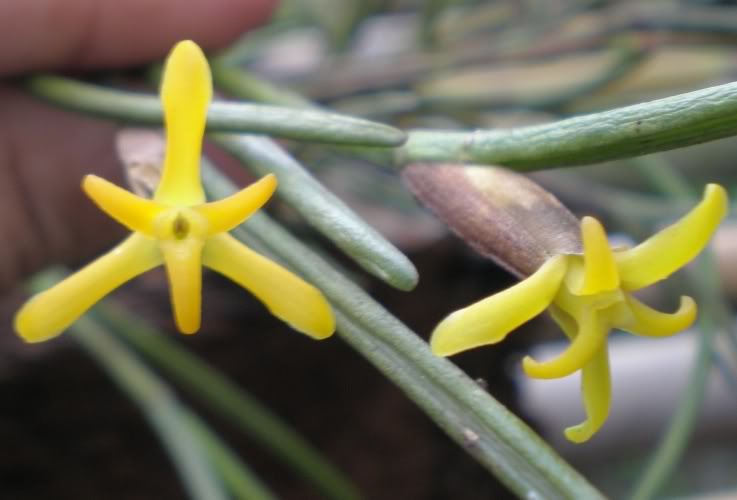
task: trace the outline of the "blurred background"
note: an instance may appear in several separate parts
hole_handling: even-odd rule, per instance
[[[470,129],[519,127],[651,100],[729,82],[737,77],[737,2],[697,0],[610,1],[558,0],[284,0],[270,21],[212,58],[223,97],[293,106],[313,105],[408,128]],[[669,339],[651,340],[614,333],[611,348],[614,394],[611,419],[591,442],[575,446],[564,441],[562,429],[582,420],[577,376],[551,381],[529,380],[518,369],[523,354],[560,351],[563,335],[547,317],[525,326],[501,344],[453,357],[467,373],[534,428],[610,498],[626,498],[652,458],[684,400],[700,396],[693,429],[683,428],[685,447],[672,449],[670,459],[679,464],[660,498],[737,498],[737,344],[733,309],[737,294],[737,227],[732,216],[720,228],[709,256],[664,284],[648,290],[643,300],[661,309],[674,310],[679,294],[710,298],[695,329]],[[372,366],[337,337],[319,344],[292,332],[235,285],[208,272],[204,282],[203,332],[197,336],[175,338],[271,408],[349,477],[369,499],[505,499],[511,495]],[[39,346],[25,346],[11,334],[10,318],[22,299],[20,291],[4,299],[5,336],[0,337],[0,484],[3,499],[101,499],[182,498],[185,492],[157,438],[138,411],[70,337]],[[269,210],[304,240],[316,245],[412,329],[425,337],[446,314],[512,284],[515,279],[491,262],[481,258],[419,206],[403,186],[396,170],[371,160],[370,155],[302,143],[284,143],[328,187],[410,257],[420,271],[420,286],[410,293],[397,291],[365,275],[302,222],[298,214],[276,201]],[[642,158],[531,174],[577,214],[598,216],[622,245],[638,242],[686,212],[708,182],[720,182],[735,196],[737,140],[728,139]],[[282,499],[320,498],[300,477],[200,401],[183,396]],[[129,310],[174,337],[165,275],[160,268],[128,284],[114,295]],[[703,327],[715,330],[703,381],[694,375]],[[116,83],[144,82],[149,67],[94,77]]]

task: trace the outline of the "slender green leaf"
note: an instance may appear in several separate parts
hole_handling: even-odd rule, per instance
[[[542,125],[501,130],[479,130],[471,132],[412,130],[405,145],[395,151],[395,163],[399,166],[418,161],[442,162],[446,161],[501,165],[520,170],[536,170],[566,166],[589,164],[658,152],[706,142],[737,134],[737,83],[731,83],[614,110],[571,118]]]
[[[387,125],[324,111],[232,102],[216,101],[210,107],[207,119],[208,131],[235,132],[248,132],[298,140],[339,144],[389,147],[402,144],[406,138],[403,132]],[[52,75],[38,75],[27,79],[24,86],[34,94],[58,105],[77,111],[114,119],[145,124],[162,124],[162,114],[160,102],[157,96],[122,91]]]

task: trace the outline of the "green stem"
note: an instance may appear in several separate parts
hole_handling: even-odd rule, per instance
[[[246,236],[260,241],[284,262],[322,290],[330,300],[335,310],[340,335],[403,390],[449,435],[464,446],[474,457],[513,491],[524,498],[601,498],[600,494],[560,457],[536,434],[448,360],[434,356],[426,343],[362,290],[263,213],[257,213],[232,233],[239,238]],[[203,169],[203,177],[207,193],[219,198],[231,194],[235,189],[231,182],[212,169]]]
[[[461,162],[502,165],[519,170],[538,170],[566,166],[589,164],[658,152],[706,142],[737,134],[737,83],[730,83],[697,91],[604,112],[581,116],[541,125],[503,130],[479,130],[471,132],[412,130],[405,145],[395,150],[394,163],[399,167],[414,162]]]
[[[358,216],[338,198],[324,187],[299,163],[282,148],[269,139],[255,136],[228,134],[213,134],[213,139],[222,147],[235,156],[252,171],[258,175],[274,173],[279,181],[279,195],[296,210],[314,227],[333,242],[365,270],[400,290],[412,290],[418,282],[418,273],[407,257]],[[212,168],[203,163],[203,170]]]
[[[387,125],[319,110],[301,109],[242,103],[216,101],[211,104],[207,119],[208,131],[233,132],[248,132],[298,140],[339,144],[389,147],[401,145],[407,137],[403,132]],[[67,78],[49,75],[39,75],[28,78],[24,86],[33,94],[55,104],[77,111],[103,117],[145,124],[158,125],[162,123],[162,111],[158,96],[132,93],[85,83]]]
[[[95,309],[106,323],[114,324],[117,332],[138,351],[155,362],[158,367],[180,383],[184,389],[207,404],[209,408],[226,418],[261,445],[269,450],[291,467],[302,477],[317,487],[326,497],[338,500],[360,498],[360,494],[352,484],[308,443],[285,423],[260,403],[231,382],[222,374],[209,366],[201,360],[147,325],[136,321],[119,309],[104,302]]]
[[[184,416],[192,433],[196,435],[202,444],[223,481],[235,498],[241,500],[276,500],[276,497],[238,456],[194,413],[189,412]]]

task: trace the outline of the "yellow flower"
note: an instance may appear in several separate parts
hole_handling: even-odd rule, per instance
[[[55,286],[33,297],[20,309],[15,318],[15,329],[27,342],[40,342],[58,335],[105,295],[134,277],[162,264],[166,267],[176,325],[182,333],[194,333],[200,328],[202,265],[228,277],[253,293],[277,317],[299,331],[318,339],[329,337],[334,331],[334,319],[330,306],[320,291],[280,266],[249,249],[227,233],[241,223],[267,202],[277,186],[276,176],[268,175],[245,189],[225,199],[206,203],[200,176],[200,156],[207,111],[212,94],[210,69],[203,53],[195,43],[185,40],[176,45],[167,60],[161,90],[167,135],[167,149],[160,183],[152,200],[141,198],[98,177],[89,174],[83,181],[83,189],[102,210],[134,232],[129,237],[109,252]]]
[[[689,327],[696,318],[696,303],[689,297],[682,297],[679,309],[671,314],[655,311],[638,300],[630,293],[666,278],[691,260],[705,247],[720,221],[727,213],[727,196],[722,186],[711,184],[706,188],[703,200],[683,218],[634,248],[628,249],[611,248],[601,223],[590,216],[581,221],[583,255],[561,254],[552,256],[535,272],[517,285],[451,314],[438,325],[432,335],[431,347],[436,354],[446,356],[479,346],[500,342],[513,330],[547,309],[572,343],[554,360],[540,362],[528,356],[523,361],[523,368],[528,376],[536,378],[560,378],[582,370],[582,392],[587,418],[583,423],[566,429],[565,436],[573,442],[584,442],[599,430],[608,416],[611,396],[606,337],[612,327],[635,334],[656,337],[671,335]]]

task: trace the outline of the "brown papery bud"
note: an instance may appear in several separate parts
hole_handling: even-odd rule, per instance
[[[580,222],[556,197],[525,176],[500,167],[448,164],[412,164],[403,169],[402,176],[415,196],[473,248],[482,255],[490,258],[520,278],[531,275],[552,256],[562,254],[582,254]]]

